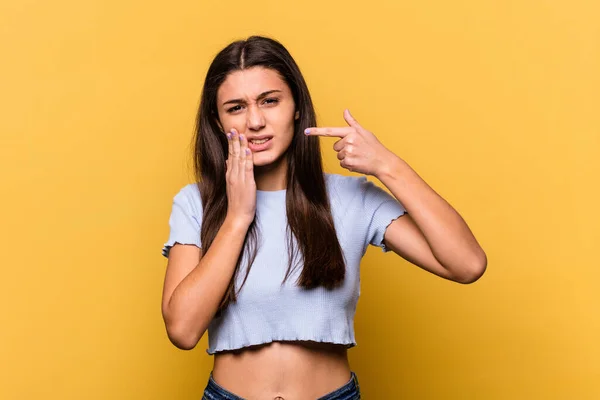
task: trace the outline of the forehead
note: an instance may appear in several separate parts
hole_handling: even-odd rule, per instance
[[[281,90],[284,92],[289,92],[289,87],[275,70],[262,67],[255,67],[247,69],[235,71],[229,74],[218,90],[217,96],[219,100],[226,101],[231,98],[255,98],[263,92],[271,90]]]

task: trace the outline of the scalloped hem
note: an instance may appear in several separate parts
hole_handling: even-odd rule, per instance
[[[384,231],[383,229],[384,234],[387,229],[393,222],[397,220],[403,216],[409,214],[407,213],[409,212],[405,211],[403,213],[397,216],[392,218],[388,224],[386,225]],[[384,242],[384,239],[382,238],[380,243],[377,247],[381,248],[384,253],[391,251],[391,249],[386,246]]]
[[[342,345],[349,349],[356,346],[358,344],[354,341],[335,341],[331,339],[322,339],[318,340],[312,339],[286,338],[274,338],[272,339],[267,339],[251,343],[246,343],[242,345],[234,347],[232,346],[222,346],[215,349],[207,349],[206,351],[208,355],[214,355],[217,353],[245,349],[263,345],[275,342],[303,342],[326,343],[337,345]]]
[[[170,250],[175,244],[190,245],[194,245],[200,248],[201,248],[200,244],[198,242],[186,241],[172,240],[165,243],[162,249],[162,256],[168,258]]]

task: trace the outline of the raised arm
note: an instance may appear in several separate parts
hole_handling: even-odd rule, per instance
[[[440,196],[405,162],[388,149],[370,132],[361,126],[346,109],[344,116],[348,127],[327,127],[307,129],[306,134],[318,136],[335,137],[340,138],[333,146],[342,167],[354,172],[375,176],[384,184],[409,214],[393,221],[386,229],[384,239],[386,246],[405,259],[426,270],[444,278],[462,283],[470,283],[476,281],[485,271],[487,264],[486,255],[463,219],[453,207]]]
[[[238,258],[241,253],[245,237],[255,214],[256,202],[256,187],[254,179],[252,157],[245,138],[240,138],[234,130],[229,140],[229,156],[227,162],[227,188],[228,208],[227,215],[208,251],[204,255],[201,249],[193,245],[174,244],[170,250],[162,297],[162,312],[169,339],[179,348],[188,350],[194,348],[208,327],[218,308],[232,278]]]

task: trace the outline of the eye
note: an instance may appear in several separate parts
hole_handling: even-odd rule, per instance
[[[275,104],[279,102],[279,99],[275,98],[269,98],[265,99],[264,103],[267,104]]]
[[[241,110],[241,105],[238,105],[234,106],[226,110],[229,113],[234,113],[240,110]]]

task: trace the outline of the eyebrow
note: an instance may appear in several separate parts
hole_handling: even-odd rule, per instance
[[[280,90],[270,90],[262,93],[255,99],[259,100],[262,99],[267,96],[273,93],[278,92],[283,92]],[[244,99],[234,99],[226,101],[222,105],[224,106],[228,104],[246,103]]]

